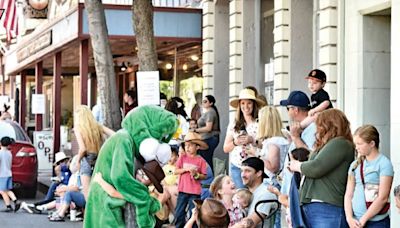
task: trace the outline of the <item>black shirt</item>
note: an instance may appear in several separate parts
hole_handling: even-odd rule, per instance
[[[312,109],[316,107],[321,104],[321,103],[325,101],[329,101],[329,105],[327,109],[332,108],[333,108],[332,104],[330,100],[329,94],[323,89],[321,89],[316,93],[311,95],[311,107]]]

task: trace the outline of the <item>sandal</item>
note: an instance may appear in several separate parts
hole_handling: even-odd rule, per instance
[[[65,221],[64,217],[62,217],[57,213],[58,214],[53,214],[49,219],[49,221],[58,222],[63,222]]]

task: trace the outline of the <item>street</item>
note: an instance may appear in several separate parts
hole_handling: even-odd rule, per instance
[[[5,228],[11,227],[14,228],[28,228],[26,227],[33,228],[41,228],[50,226],[54,227],[71,228],[79,228],[83,226],[83,222],[72,222],[68,219],[64,222],[49,222],[47,218],[47,214],[39,214],[39,215],[27,213],[25,210],[21,209],[16,213],[10,213],[0,212],[0,227]],[[42,193],[38,192],[35,199],[19,199],[21,202],[24,201],[32,203],[41,200],[44,196]],[[0,210],[5,208],[3,200],[1,200],[0,205]]]

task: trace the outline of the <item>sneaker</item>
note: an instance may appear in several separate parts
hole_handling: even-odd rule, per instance
[[[33,212],[29,206],[27,206],[29,205],[24,202],[21,203],[21,208],[25,210],[27,212],[31,214],[33,214]]]
[[[74,218],[76,219],[70,220],[73,222],[78,222],[83,221],[83,218],[79,217]]]
[[[20,209],[21,203],[19,202],[15,202],[14,205],[14,213],[18,211]]]
[[[56,222],[63,222],[65,221],[64,217],[61,217],[57,212],[56,214],[51,216],[49,219],[49,221]]]

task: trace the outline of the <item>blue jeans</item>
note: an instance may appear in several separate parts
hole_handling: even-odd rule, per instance
[[[302,208],[304,212],[306,223],[308,228],[348,228],[347,222],[345,217],[345,213],[343,208],[328,203],[312,202],[314,203],[303,204]]]
[[[85,207],[85,203],[86,203],[84,196],[82,192],[71,191],[67,191],[64,196],[63,201],[64,204],[70,205],[72,201],[73,202],[74,202],[77,207]]]
[[[191,194],[180,192],[179,192],[177,200],[177,202],[175,214],[175,222],[176,228],[183,228],[186,223],[185,217],[186,215],[186,210],[187,205],[188,207],[189,216],[191,216],[192,208],[193,210],[194,206],[193,200],[196,199],[200,199],[200,195]]]
[[[230,175],[237,189],[238,188],[245,188],[245,187],[242,180],[241,175],[241,169],[233,164],[231,162],[230,167]]]
[[[275,214],[275,219],[274,228],[281,228],[281,209],[279,209]],[[275,182],[274,180],[272,185],[280,190],[281,190],[281,186],[277,181],[277,179]]]
[[[198,153],[199,154],[203,157],[210,166],[213,171],[213,156],[215,148],[218,146],[219,142],[219,135],[218,135],[202,140],[210,147],[206,150],[199,150]]]
[[[54,193],[56,189],[59,185],[61,183],[57,182],[52,182],[47,192],[47,194],[45,198],[45,200],[54,200]]]
[[[365,228],[390,228],[390,219],[388,215],[387,217],[379,221],[368,221],[365,226]]]

